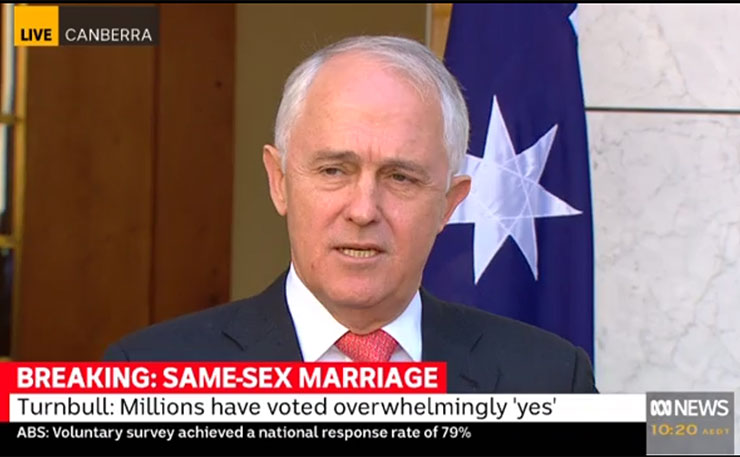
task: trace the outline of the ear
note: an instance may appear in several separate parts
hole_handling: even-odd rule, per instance
[[[263,148],[263,163],[268,176],[269,185],[271,198],[277,211],[281,216],[285,216],[287,212],[287,204],[285,182],[285,174],[281,165],[281,157],[279,152],[273,145],[265,145]]]
[[[471,187],[471,177],[466,175],[459,175],[452,178],[450,187],[446,195],[446,206],[444,216],[441,224],[438,230],[438,233],[442,231],[449,220],[453,212],[457,207],[466,197],[470,191]]]

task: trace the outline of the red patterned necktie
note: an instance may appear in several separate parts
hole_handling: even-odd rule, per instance
[[[373,332],[365,335],[359,335],[348,331],[335,343],[336,347],[353,360],[357,362],[388,362],[398,344],[395,339],[383,330],[377,330]]]

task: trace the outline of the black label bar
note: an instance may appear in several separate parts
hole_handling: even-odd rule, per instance
[[[149,46],[158,44],[159,32],[159,19],[158,8],[154,6],[59,6],[59,45],[96,45],[124,46],[139,45]]]
[[[646,427],[644,422],[630,423],[347,423],[0,423],[0,442],[22,455],[137,455],[143,451],[148,455],[243,455],[250,452],[271,455],[442,455],[466,456],[489,455],[646,455]]]

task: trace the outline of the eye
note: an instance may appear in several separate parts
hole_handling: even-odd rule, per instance
[[[407,183],[412,181],[412,179],[406,175],[405,175],[401,173],[394,173],[390,175],[390,176],[393,181],[401,183]]]
[[[320,173],[327,176],[337,176],[341,174],[342,172],[343,171],[336,167],[325,167],[320,170]]]

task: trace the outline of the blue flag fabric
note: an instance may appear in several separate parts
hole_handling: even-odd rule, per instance
[[[590,183],[585,114],[577,50],[577,36],[570,20],[576,4],[456,4],[453,8],[445,57],[446,65],[459,80],[468,105],[471,123],[471,138],[464,172],[474,177],[471,192],[436,241],[424,273],[423,285],[439,298],[471,305],[526,322],[551,331],[584,348],[593,360],[593,238]]]

